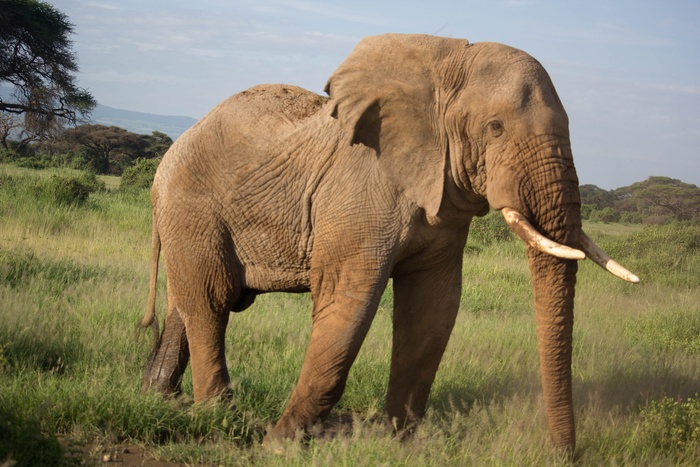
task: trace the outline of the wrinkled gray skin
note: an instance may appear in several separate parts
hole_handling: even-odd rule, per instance
[[[230,391],[223,343],[230,311],[245,310],[259,293],[278,291],[310,291],[313,301],[311,337],[299,379],[285,412],[263,442],[288,438],[326,416],[342,394],[348,374],[374,316],[381,295],[391,277],[394,289],[393,342],[386,412],[400,427],[424,415],[427,397],[454,324],[460,298],[462,257],[471,219],[493,209],[512,208],[524,215],[541,234],[574,248],[581,243],[580,199],[570,146],[567,115],[544,68],[526,53],[503,45],[426,36],[386,35],[364,39],[327,82],[328,100],[294,86],[262,85],[228,98],[180,138],[166,154],[156,174],[153,190],[153,267],[150,304],[144,325],[153,323],[157,263],[161,246],[167,274],[168,308],[164,330],[143,376],[143,387],[168,392],[178,391],[183,371],[191,357],[195,401],[204,400]],[[544,398],[550,432],[555,445],[573,451],[575,443],[571,388],[571,354],[576,261],[557,259],[528,247],[535,305]]]

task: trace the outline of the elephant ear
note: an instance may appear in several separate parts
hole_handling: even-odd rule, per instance
[[[375,151],[382,171],[407,197],[425,210],[428,215],[436,216],[442,199],[447,157],[441,146],[436,128],[437,120],[436,86],[432,77],[431,64],[435,58],[437,38],[426,36],[409,36],[392,34],[367,38],[361,41],[330,78],[325,88],[331,99],[332,117],[337,118],[351,145],[362,144]]]

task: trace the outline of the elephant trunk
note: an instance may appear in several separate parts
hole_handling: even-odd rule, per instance
[[[578,250],[572,249],[575,254],[558,257],[550,252],[528,245],[527,250],[534,298],[542,388],[548,427],[555,446],[573,452],[575,445],[575,435],[572,394],[572,376],[571,372],[575,285],[578,264],[574,259],[583,259]],[[578,180],[570,158],[562,160],[551,158],[541,165],[539,171],[531,172],[531,199],[526,200],[535,226],[534,231],[538,231],[559,245],[579,246],[581,236],[580,199],[578,189]],[[570,153],[567,145],[551,153]]]
[[[555,445],[571,452],[575,449],[575,435],[573,409],[571,368],[574,294],[577,268],[577,261],[557,258],[528,246],[528,255],[534,295],[541,377],[545,407],[549,431]]]
[[[555,445],[572,453],[575,447],[575,433],[572,394],[572,376],[571,371],[575,284],[578,266],[576,261],[589,257],[595,262],[617,276],[631,282],[639,282],[638,278],[606,255],[583,232],[581,225],[578,183],[568,143],[558,147],[544,149],[548,156],[530,159],[537,169],[525,172],[530,174],[522,186],[521,194],[526,194],[522,199],[527,216],[505,206],[501,210],[509,226],[526,242],[534,296],[542,388],[549,431]]]

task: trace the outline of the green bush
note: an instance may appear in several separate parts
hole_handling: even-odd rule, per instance
[[[36,170],[40,169],[44,169],[49,168],[45,160],[40,159],[32,157],[22,157],[15,160],[15,165],[22,168],[36,169]]]
[[[472,221],[469,232],[469,243],[478,243],[484,246],[489,245],[493,243],[513,240],[515,237],[512,231],[506,223],[502,215],[499,211],[492,211],[483,217],[475,217]]]
[[[160,159],[145,159],[141,158],[136,160],[132,165],[124,170],[122,175],[120,188],[127,190],[149,189],[152,185],[156,170],[160,162]]]
[[[35,186],[35,192],[38,198],[46,202],[62,205],[81,205],[85,203],[91,193],[104,189],[104,184],[98,180],[94,173],[84,172],[78,176],[72,175],[53,175],[48,178],[37,179]]]
[[[104,183],[98,179],[94,173],[83,172],[78,174],[55,174],[48,177],[20,176],[5,174],[0,174],[0,190],[4,195],[18,199],[30,197],[43,204],[60,205],[81,205],[85,203],[91,193],[97,192],[105,189]]]
[[[644,343],[655,351],[677,351],[692,354],[700,353],[700,316],[692,310],[678,310],[668,314],[660,313],[642,316],[625,329],[625,334],[635,341]]]
[[[610,240],[600,245],[608,254],[622,262],[646,281],[682,287],[700,287],[700,227],[684,223],[674,223],[666,225],[653,225],[647,226],[641,231],[621,239]]]
[[[4,163],[11,162],[14,158],[14,152],[10,150],[0,146],[0,163]]]
[[[664,246],[663,250],[669,250],[679,261],[686,254],[700,253],[700,228],[689,224],[675,223],[661,226],[647,226],[643,230],[628,237],[614,245],[615,255],[631,257],[643,257],[656,254]]]
[[[589,219],[590,215],[596,208],[596,206],[592,204],[582,204],[581,207],[581,218],[585,220]]]
[[[595,209],[590,212],[588,219],[594,222],[602,222],[607,223],[620,221],[620,213],[611,207],[606,207],[600,210]]]
[[[644,215],[640,214],[641,213],[635,212],[625,211],[620,214],[619,222],[623,223],[634,224],[642,224],[644,221]]]
[[[648,444],[666,452],[670,452],[678,450],[700,450],[700,400],[696,394],[696,398],[688,398],[685,402],[668,397],[663,398],[657,401],[653,401],[647,406],[642,409],[641,414],[643,418],[643,432]]]

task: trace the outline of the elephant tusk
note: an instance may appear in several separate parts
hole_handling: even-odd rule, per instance
[[[581,237],[582,249],[591,260],[604,269],[616,276],[626,281],[633,283],[640,283],[640,278],[612,259],[585,234],[586,233],[581,232]]]
[[[586,254],[583,251],[569,247],[548,239],[538,232],[522,214],[509,208],[503,208],[501,211],[509,227],[528,245],[542,252],[562,259],[577,260],[582,260],[586,258]]]

